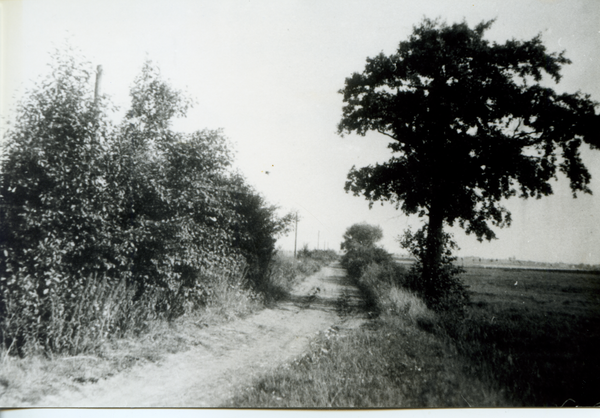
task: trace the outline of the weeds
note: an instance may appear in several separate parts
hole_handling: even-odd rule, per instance
[[[208,272],[204,274],[196,292],[198,297],[194,299],[196,304],[187,305],[185,313],[174,319],[159,318],[140,320],[139,332],[123,332],[118,339],[114,333],[101,338],[96,332],[101,326],[89,330],[81,326],[81,347],[86,347],[85,354],[56,353],[45,350],[31,350],[21,357],[10,355],[15,346],[6,347],[0,351],[0,406],[35,405],[44,397],[64,388],[74,388],[79,385],[93,383],[114,375],[135,365],[159,361],[166,355],[186,350],[203,342],[199,336],[198,329],[221,324],[239,317],[243,317],[264,307],[267,301],[275,301],[286,296],[289,289],[305,277],[298,265],[294,267],[293,258],[278,254],[273,258],[267,285],[259,292],[244,282],[243,272]],[[92,317],[85,312],[105,311],[103,307],[110,306],[111,312],[130,312],[134,314],[135,303],[127,310],[127,298],[123,294],[123,287],[99,288],[88,292],[89,298],[81,300],[81,324]],[[94,297],[105,302],[96,309]],[[314,263],[306,260],[312,267],[303,271],[314,269]],[[95,340],[91,338],[92,334],[99,336]],[[107,299],[107,291],[113,295]]]

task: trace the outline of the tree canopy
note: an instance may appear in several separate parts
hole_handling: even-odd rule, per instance
[[[382,248],[374,245],[383,238],[383,232],[381,227],[364,223],[357,223],[347,228],[340,248],[346,252],[341,260],[341,263],[351,277],[359,278],[362,273],[370,264],[375,263],[379,264],[391,262],[392,256]]]
[[[581,92],[560,94],[545,85],[551,80],[560,82],[562,66],[570,63],[564,52],[548,53],[539,36],[527,41],[509,40],[501,45],[483,38],[494,21],[482,22],[471,29],[465,22],[448,25],[435,20],[426,19],[415,28],[409,39],[400,43],[395,53],[368,58],[364,71],[347,78],[341,92],[345,104],[338,134],[378,132],[391,138],[392,158],[385,163],[350,169],[345,189],[370,201],[392,202],[405,213],[428,217],[427,258],[432,266],[440,264],[442,224],[459,224],[468,234],[474,233],[479,240],[496,238],[492,226],[502,227],[510,224],[511,218],[501,201],[513,196],[538,198],[552,194],[552,181],[560,170],[568,179],[574,196],[579,192],[589,193],[590,174],[580,158],[580,146],[586,142],[593,150],[600,147],[600,118],[596,112],[597,103]]]
[[[382,239],[383,233],[381,227],[372,225],[365,223],[361,223],[359,224],[354,224],[347,229],[343,237],[344,241],[341,245],[341,250],[351,250],[354,246],[373,247],[375,243]]]

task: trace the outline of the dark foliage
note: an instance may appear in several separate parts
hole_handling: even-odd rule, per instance
[[[596,103],[583,93],[559,94],[540,83],[545,75],[558,83],[562,66],[571,62],[561,53],[548,53],[539,36],[527,41],[510,40],[501,45],[484,40],[484,35],[494,22],[484,22],[471,29],[466,23],[448,25],[426,19],[413,30],[409,39],[400,43],[396,53],[368,58],[364,71],[347,78],[341,93],[346,103],[338,130],[339,134],[378,132],[391,138],[390,148],[394,156],[386,163],[351,169],[345,189],[370,201],[390,201],[405,213],[429,217],[422,271],[426,281],[445,278],[440,272],[443,249],[443,226],[456,223],[479,239],[492,239],[496,236],[491,227],[510,225],[511,215],[500,202],[513,196],[538,198],[552,194],[551,182],[559,170],[568,178],[574,196],[578,192],[589,193],[590,174],[582,162],[579,151],[584,142],[594,149],[600,148],[600,117],[596,112]]]
[[[360,277],[366,267],[373,263],[377,263],[384,264],[392,261],[392,255],[374,244],[384,236],[380,227],[364,223],[353,225],[347,229],[344,235],[344,241],[341,246],[345,253],[342,257],[341,263],[351,277],[356,278]]]
[[[277,207],[267,205],[263,198],[248,185],[244,181],[242,177],[234,177],[231,182],[234,186],[232,196],[234,204],[233,209],[238,216],[232,226],[233,232],[233,238],[232,247],[238,250],[244,256],[247,263],[247,278],[255,288],[260,288],[267,276],[271,260],[275,253],[275,244],[278,237],[289,232],[294,215],[290,214],[280,218],[276,213]]]
[[[384,264],[392,262],[392,255],[380,247],[356,247],[344,254],[341,261],[342,265],[347,271],[348,274],[352,277],[360,277],[366,267],[373,263]]]
[[[328,264],[335,261],[339,259],[338,255],[335,251],[331,250],[320,250],[318,249],[308,250],[308,248],[304,248],[299,252],[298,256],[300,259],[309,258],[318,262],[324,265]]]
[[[460,279],[460,274],[465,272],[463,268],[455,265],[456,257],[452,256],[452,250],[457,249],[456,243],[452,240],[451,234],[443,233],[442,238],[443,251],[440,263],[433,272],[433,277],[428,277],[423,274],[426,251],[426,226],[413,233],[409,228],[399,240],[402,247],[410,252],[416,261],[410,268],[405,277],[402,285],[422,297],[430,309],[438,312],[442,311],[447,315],[460,315],[469,303],[469,296],[467,288]]]

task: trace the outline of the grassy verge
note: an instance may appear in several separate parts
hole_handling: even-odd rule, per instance
[[[310,350],[304,355],[262,377],[251,386],[242,390],[227,406],[235,407],[288,408],[362,408],[385,407],[403,408],[452,406],[463,407],[479,405],[495,406],[508,405],[499,392],[463,372],[463,363],[455,351],[440,338],[419,328],[416,321],[425,320],[432,315],[418,299],[397,289],[394,297],[399,304],[395,306],[402,314],[384,313],[361,329],[345,332],[333,327],[321,333],[312,341]]]
[[[167,355],[187,350],[201,343],[197,330],[209,326],[215,326],[256,311],[264,306],[259,298],[250,292],[224,285],[212,289],[214,296],[205,308],[190,315],[185,315],[171,321],[155,320],[147,322],[144,333],[123,338],[107,339],[90,352],[74,356],[66,354],[38,353],[23,357],[9,356],[6,349],[0,351],[0,406],[36,405],[44,396],[56,393],[66,388],[73,388],[83,384],[90,384],[110,377],[134,366],[150,362],[158,362]]]
[[[378,312],[378,317],[360,329],[341,333],[332,328],[315,338],[308,353],[261,378],[231,401],[229,406],[278,408],[287,407],[318,408],[425,407],[591,406],[600,403],[600,366],[597,361],[597,348],[600,344],[600,330],[597,326],[600,319],[600,276],[589,273],[486,269],[468,268],[464,279],[470,290],[472,302],[463,315],[435,314],[416,296],[394,284],[401,281],[393,278],[389,271],[400,272],[396,267],[370,265],[356,281],[368,301],[368,310]]]
[[[171,321],[161,320],[148,321],[144,332],[122,338],[107,339],[96,345],[95,349],[76,356],[47,352],[33,353],[24,357],[9,355],[9,348],[0,349],[0,406],[34,405],[45,396],[67,388],[73,388],[83,384],[89,384],[112,376],[136,365],[151,362],[157,362],[169,354],[187,350],[201,343],[197,330],[209,326],[216,326],[257,311],[280,298],[285,296],[287,291],[304,278],[320,269],[328,260],[315,261],[308,256],[294,264],[291,257],[277,255],[273,260],[267,287],[261,293],[238,286],[232,285],[230,281],[217,281],[210,286],[211,296],[207,304],[200,309]]]

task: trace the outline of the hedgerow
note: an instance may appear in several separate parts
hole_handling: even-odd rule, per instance
[[[193,102],[167,84],[151,61],[145,63],[131,90],[131,106],[120,124],[111,122],[112,105],[106,97],[93,95],[94,70],[72,53],[56,53],[49,76],[25,95],[17,110],[16,124],[7,132],[8,139],[2,151],[0,187],[0,342],[20,353],[39,349],[74,353],[91,349],[101,338],[139,332],[151,318],[171,319],[207,304],[215,277],[231,281],[234,286],[259,288],[265,279],[277,236],[287,231],[291,217],[279,218],[273,208],[238,175],[232,172],[232,152],[221,130],[205,130],[189,133],[174,132],[170,124],[175,117],[183,117]]]
[[[434,279],[428,280],[423,273],[426,237],[425,227],[413,233],[409,228],[399,240],[400,245],[414,257],[415,261],[407,271],[395,263],[391,254],[374,244],[383,237],[381,228],[365,224],[355,224],[346,230],[345,241],[341,244],[346,253],[342,256],[341,263],[349,275],[369,297],[368,293],[375,289],[378,294],[384,294],[393,287],[403,288],[421,298],[432,311],[443,312],[447,317],[451,312],[453,316],[459,317],[469,303],[469,296],[467,288],[461,281],[460,274],[464,272],[462,268],[454,264],[456,257],[452,256],[452,250],[457,248],[449,233],[442,234],[442,245],[443,251],[439,265],[436,269]],[[386,290],[382,291],[378,286],[383,286]]]

